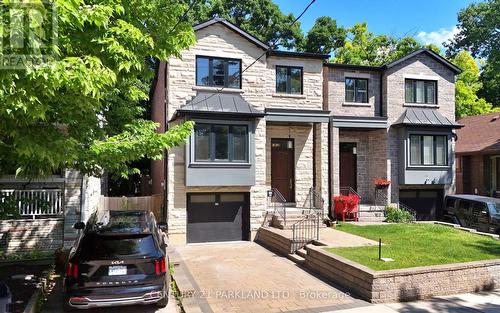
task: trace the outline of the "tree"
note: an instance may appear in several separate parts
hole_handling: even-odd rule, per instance
[[[290,26],[295,19],[293,14],[284,15],[278,7],[272,0],[205,0],[198,3],[194,8],[192,12],[192,17],[198,22],[203,22],[217,16],[224,18],[244,30],[268,44],[276,44],[288,49],[297,49],[302,46],[303,34],[300,26],[300,22],[296,22],[291,28]]]
[[[101,175],[104,170],[124,176],[138,171],[128,166],[134,161],[143,158],[159,159],[163,156],[164,150],[183,143],[190,133],[193,124],[186,123],[161,134],[156,132],[158,125],[144,118],[144,103],[148,98],[149,82],[152,78],[151,60],[166,60],[170,55],[180,56],[180,51],[194,43],[194,36],[190,22],[182,18],[188,6],[175,0],[58,0],[57,5],[58,43],[52,42],[50,35],[50,4],[34,1],[29,2],[39,14],[29,21],[32,28],[26,29],[23,24],[15,25],[19,10],[7,10],[15,8],[15,3],[7,4],[2,13],[3,22],[11,20],[12,30],[0,29],[3,41],[12,40],[12,34],[32,39],[22,48],[4,45],[3,55],[14,55],[35,53],[48,55],[47,61],[41,64],[28,60],[21,69],[0,70],[0,175],[15,171],[19,175],[30,177],[47,175],[60,168],[75,168],[92,175]]]
[[[461,51],[451,60],[454,64],[462,69],[462,73],[458,75],[455,85],[456,95],[455,97],[456,101],[456,116],[459,117],[489,113],[493,111],[493,106],[484,99],[478,97],[477,92],[481,89],[482,85],[479,79],[479,68],[475,59],[466,51]]]
[[[336,20],[335,20],[328,16],[323,16],[316,19],[314,26],[309,31],[307,35],[303,49],[308,52],[314,52],[318,53],[329,54],[333,51],[345,45],[346,31],[344,28],[337,26]]]
[[[459,51],[465,50],[470,51],[473,57],[486,59],[487,61],[482,72],[481,77],[483,84],[480,94],[486,97],[486,99],[496,105],[500,105],[500,16],[500,0],[489,0],[484,2],[473,3],[460,11],[458,15],[458,22],[457,26],[459,31],[451,41],[445,44],[447,48],[447,54],[450,56],[456,55]]]
[[[396,59],[404,56],[418,49],[426,47],[439,53],[439,48],[434,45],[424,46],[414,38],[407,36],[400,39],[385,35],[376,35],[368,31],[367,23],[359,23],[348,29],[348,38],[343,46],[335,50],[334,57],[334,62],[340,63],[377,66],[388,63]]]

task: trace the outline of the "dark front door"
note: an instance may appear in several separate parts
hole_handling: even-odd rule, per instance
[[[340,143],[340,187],[350,187],[357,191],[357,162],[356,147],[356,143]]]
[[[249,240],[250,227],[249,216],[249,193],[191,193],[187,195],[187,243],[230,241]]]
[[[442,215],[443,191],[438,189],[433,190],[400,190],[399,197],[400,202],[408,206],[416,211],[417,217],[416,215],[417,220],[441,220]]]
[[[272,187],[278,189],[285,198],[287,202],[295,202],[295,193],[294,168],[295,170],[294,161],[294,143],[293,139],[271,139],[271,183]]]

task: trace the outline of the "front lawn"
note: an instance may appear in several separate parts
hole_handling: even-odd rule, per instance
[[[349,224],[339,224],[336,229],[377,241],[382,237],[382,257],[393,258],[394,262],[385,262],[378,260],[378,246],[338,248],[326,248],[331,252],[376,270],[384,270],[433,265],[466,262],[500,258],[500,241],[490,237],[477,235],[442,225],[430,224],[393,224],[360,226]]]

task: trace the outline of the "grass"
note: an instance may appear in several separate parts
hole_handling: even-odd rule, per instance
[[[349,224],[340,224],[336,229],[377,241],[382,237],[382,257],[388,257],[396,260],[392,262],[385,262],[378,260],[378,246],[339,248],[326,248],[326,250],[376,270],[384,270],[443,264],[467,262],[500,258],[500,241],[490,237],[473,234],[442,225],[430,224],[393,224],[360,226]]]

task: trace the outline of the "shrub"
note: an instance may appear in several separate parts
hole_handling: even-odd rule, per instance
[[[415,222],[415,218],[413,214],[410,212],[406,210],[396,207],[386,206],[385,211],[386,222],[397,223],[411,223]]]

